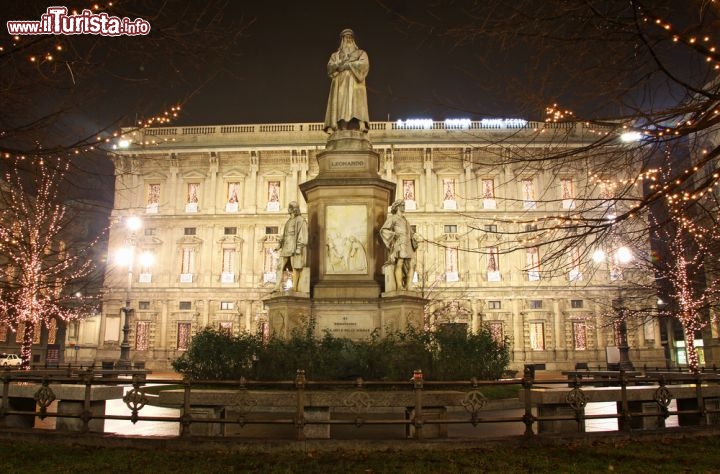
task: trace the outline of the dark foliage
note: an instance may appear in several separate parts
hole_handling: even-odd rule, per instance
[[[370,380],[403,380],[409,378],[415,369],[421,369],[428,380],[497,379],[507,367],[509,360],[509,342],[497,343],[485,328],[473,335],[463,331],[424,332],[411,329],[392,332],[381,338],[377,331],[368,339],[356,341],[344,338],[338,338],[327,332],[320,338],[314,337],[312,327],[294,331],[288,339],[273,337],[263,342],[262,336],[244,333],[235,337],[208,327],[194,336],[189,350],[171,364],[174,369],[195,379],[206,380],[237,379],[244,377],[255,380],[292,380],[298,369],[304,369],[309,380],[346,380],[360,377]]]

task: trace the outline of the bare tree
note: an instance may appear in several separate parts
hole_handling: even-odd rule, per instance
[[[118,135],[120,127],[157,125],[173,120],[185,103],[219,74],[227,71],[226,65],[239,55],[238,42],[250,20],[227,18],[228,1],[216,0],[195,4],[174,0],[160,2],[134,0],[87,5],[91,13],[147,21],[151,29],[147,35],[127,36],[103,36],[95,34],[7,35],[0,41],[0,94],[3,98],[3,110],[0,114],[0,152],[3,157],[24,157],[28,163],[43,156],[63,157],[73,164],[67,177],[78,191],[93,194],[112,189],[113,171],[104,154],[97,151]],[[55,2],[32,0],[3,4],[3,19],[37,21]]]
[[[555,187],[563,172],[578,176],[571,205],[561,211],[510,218],[497,230],[507,236],[499,250],[508,254],[535,245],[540,256],[538,267],[550,275],[565,273],[577,266],[589,271],[598,252],[606,252],[611,274],[620,270],[612,260],[619,249],[630,246],[637,259],[621,283],[629,287],[634,301],[621,311],[623,319],[659,315],[651,294],[658,291],[667,301],[661,315],[674,317],[683,325],[691,369],[698,370],[692,343],[694,334],[706,323],[715,301],[717,269],[712,257],[718,249],[718,225],[720,164],[720,108],[720,51],[716,33],[720,22],[720,9],[715,1],[630,0],[538,1],[434,1],[410,12],[391,0],[380,0],[399,28],[420,41],[470,53],[472,61],[457,65],[457,73],[477,78],[477,92],[469,96],[444,98],[447,104],[480,117],[518,115],[547,124],[536,131],[537,140],[529,133],[526,145],[519,145],[513,136],[473,152],[473,167],[500,167],[541,174]],[[468,214],[462,216],[477,233],[483,233],[483,220]],[[557,194],[537,195],[537,201],[556,206]],[[608,313],[617,316],[618,308],[608,304]],[[577,128],[589,132],[578,140]],[[513,174],[506,185],[522,173]]]
[[[511,111],[539,121],[580,123],[596,129],[595,137],[573,144],[571,134],[553,130],[552,144],[540,150],[532,147],[510,147],[509,152],[486,162],[475,162],[479,166],[514,166],[551,174],[563,169],[590,170],[590,178],[577,190],[575,210],[561,215],[550,215],[535,224],[540,232],[548,261],[579,242],[604,238],[625,221],[637,221],[628,226],[637,231],[648,230],[650,206],[683,195],[695,201],[714,193],[717,174],[704,172],[703,179],[696,179],[699,170],[717,169],[718,141],[705,140],[716,130],[719,121],[720,81],[716,80],[720,65],[720,55],[712,39],[720,20],[720,13],[715,2],[701,1],[588,0],[579,2],[522,0],[517,2],[434,1],[410,14],[395,7],[395,2],[379,0],[403,30],[425,42],[435,42],[471,53],[473,60],[457,66],[458,72],[479,78],[491,77],[503,80],[477,80],[478,94],[461,98],[463,103],[446,102],[481,117]],[[611,219],[597,196],[603,191],[617,205]],[[620,133],[637,131],[637,140],[623,144],[619,139]],[[677,168],[679,158],[687,165],[668,180],[667,167]],[[489,96],[504,97],[503,103],[489,107],[485,101]],[[638,193],[646,179],[656,184]],[[564,110],[559,103],[574,111]]]
[[[84,291],[91,282],[95,265],[93,250],[103,234],[83,232],[89,219],[79,219],[83,209],[69,207],[63,203],[60,192],[63,172],[60,159],[46,158],[37,162],[37,173],[28,180],[23,171],[7,172],[0,197],[0,205],[3,209],[0,223],[0,324],[7,325],[14,332],[22,333],[21,352],[22,368],[30,368],[32,345],[41,338],[39,331],[42,325],[51,333],[67,322],[83,318],[99,305],[91,291],[89,296]]]

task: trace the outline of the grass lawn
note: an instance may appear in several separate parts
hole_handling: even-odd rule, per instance
[[[248,448],[243,452],[240,443],[235,451],[218,448],[187,451],[172,450],[92,447],[20,441],[0,440],[0,470],[3,474],[58,473],[220,473],[224,472],[263,473],[463,473],[486,472],[578,473],[599,472],[644,473],[720,473],[720,435],[711,436],[647,438],[633,440],[612,438],[580,443],[567,442],[550,446],[512,442],[505,444],[480,444],[475,448],[456,449],[453,445],[413,448],[411,444],[397,443],[397,448],[390,447],[378,450],[332,449],[293,451],[284,449],[261,452]]]

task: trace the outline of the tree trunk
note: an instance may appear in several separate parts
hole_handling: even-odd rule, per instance
[[[697,352],[694,342],[694,331],[685,330],[684,333],[685,345],[688,367],[692,373],[696,374],[699,373],[699,360]]]
[[[34,333],[35,325],[30,322],[25,322],[23,336],[21,346],[20,355],[22,359],[21,370],[31,370],[32,346],[34,338]]]

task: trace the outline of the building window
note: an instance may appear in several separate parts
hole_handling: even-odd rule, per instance
[[[150,308],[150,302],[148,301],[139,301],[138,305],[138,309],[141,310],[149,310]]]
[[[188,183],[188,190],[186,202],[186,212],[198,212],[199,194],[199,189],[200,185],[197,183]]]
[[[561,189],[561,193],[562,209],[572,209],[575,207],[574,200],[574,190],[573,183],[572,179],[561,179],[560,182]]]
[[[267,211],[278,212],[280,209],[280,181],[269,181],[268,184]]]
[[[266,244],[263,249],[263,283],[277,283],[277,277],[276,268],[278,265],[279,257],[278,252],[274,251],[275,244]]]
[[[191,338],[191,323],[187,322],[178,322],[177,343],[177,350],[181,351],[185,351],[189,349]]]
[[[496,209],[495,191],[493,179],[483,179],[481,184],[482,188],[482,192],[483,206],[484,209]]]
[[[235,303],[231,301],[221,301],[220,304],[220,310],[233,310],[235,307]]]
[[[149,349],[149,337],[150,321],[137,321],[136,327],[135,350],[145,351]]]
[[[543,305],[542,302],[543,304],[542,300],[530,300],[529,303],[529,309],[542,309]]]
[[[490,333],[492,340],[498,344],[504,344],[503,323],[499,321],[495,321],[493,322],[488,322],[487,327]]]
[[[224,235],[236,235],[237,233],[237,227],[225,227],[224,230]]]
[[[571,305],[571,308],[576,309],[580,309],[584,307],[584,301],[582,300],[572,300],[570,301]]]
[[[41,338],[41,322],[37,321],[34,326],[33,338],[32,344],[40,344]],[[22,343],[24,335],[25,329],[25,322],[20,322],[17,327],[16,340],[17,343]]]
[[[56,344],[56,339],[58,327],[57,326],[57,320],[56,318],[52,318],[49,323],[48,328],[48,334],[47,343],[50,344]]]
[[[191,310],[192,308],[191,302],[189,301],[180,301],[179,304],[179,310]]]
[[[184,235],[188,236],[192,236],[196,235],[196,228],[194,227],[188,227],[184,228]]]
[[[457,209],[456,199],[455,178],[443,178],[443,209]]]
[[[457,225],[444,225],[444,233],[447,234],[456,234],[457,232]]]
[[[493,224],[485,224],[484,227],[485,232],[492,233],[497,233],[497,225]]]
[[[523,209],[535,209],[536,207],[535,196],[534,183],[532,179],[525,179],[521,181],[523,205]]]
[[[495,195],[494,180],[492,179],[482,179],[482,197],[485,199],[494,199]]]
[[[501,281],[501,276],[499,266],[499,256],[497,247],[486,247],[487,263],[487,281]]]
[[[219,322],[219,332],[225,334],[229,336],[232,336],[233,330],[233,323],[231,322],[226,321],[223,321]]]
[[[491,300],[487,302],[488,306],[488,309],[494,310],[498,310],[501,309],[501,301],[497,300]]]
[[[160,183],[149,183],[148,187],[146,203],[146,213],[157,213],[159,208],[160,196]]]
[[[406,210],[416,210],[415,184],[415,180],[402,180],[403,192],[403,198],[405,202],[405,206]]]
[[[8,326],[5,324],[0,324],[0,342],[7,342]]]
[[[239,208],[239,201],[240,183],[236,182],[228,182],[228,188],[227,199],[225,208],[226,212],[238,212]]]
[[[539,251],[537,247],[530,247],[526,249],[526,260],[528,280],[531,281],[540,281],[539,262]]]
[[[583,321],[573,321],[573,346],[574,350],[587,350],[587,324]]]
[[[72,321],[68,322],[67,331],[68,329],[68,338],[73,339],[77,339],[79,334],[79,327],[80,323],[76,320],[77,321]],[[0,327],[0,342],[5,342],[2,336],[2,327]]]
[[[147,236],[152,236],[156,235],[156,228],[146,228],[148,227],[144,228],[144,235]]]
[[[542,322],[534,321],[529,323],[530,349],[536,351],[545,351],[544,323]]]
[[[151,270],[152,266],[155,261],[155,256],[153,250],[145,250],[141,252],[139,260],[140,268],[140,272],[137,280],[141,283],[151,283],[152,279],[152,274]]]
[[[277,235],[279,231],[279,227],[277,226],[267,226],[265,229],[265,234],[268,235]]]
[[[525,232],[534,232],[538,230],[538,228],[536,224],[525,224]]]

